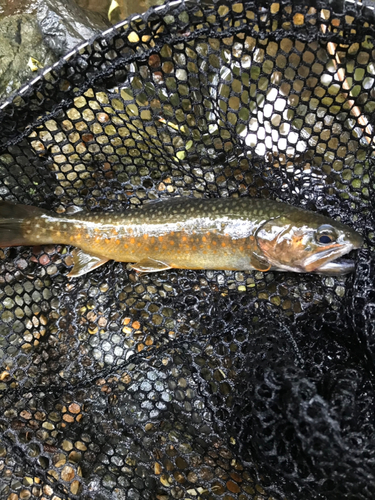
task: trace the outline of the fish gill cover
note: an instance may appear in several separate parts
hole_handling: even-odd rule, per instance
[[[178,196],[204,197],[251,196],[280,200],[326,214],[356,228],[365,238],[365,248],[358,253],[356,273],[346,278],[286,273],[232,272],[175,270],[140,276],[122,263],[112,262],[78,279],[66,278],[73,261],[70,246],[19,248],[0,250],[0,498],[5,499],[232,499],[373,499],[375,495],[374,282],[374,165],[375,57],[373,8],[350,2],[220,2],[171,2],[129,19],[74,51],[3,104],[0,111],[0,199],[29,204],[63,213],[74,205],[95,210],[134,209],[150,200]]]

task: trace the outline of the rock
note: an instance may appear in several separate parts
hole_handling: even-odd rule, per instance
[[[102,16],[107,17],[108,11],[110,5],[112,0],[76,0],[77,4],[84,9],[102,14]]]
[[[55,62],[57,58],[49,48],[44,44],[41,31],[35,16],[28,14],[21,14],[7,17],[0,21],[0,96],[3,97],[20,87],[24,83],[32,78],[35,74],[28,65],[30,57],[34,58],[44,66],[49,66]]]
[[[99,13],[86,11],[80,7],[72,0],[40,0],[38,5],[37,14],[37,18],[44,37],[44,41],[56,55],[60,57],[71,50],[77,45],[90,38],[111,26],[111,22]]]
[[[3,11],[2,14],[11,14],[0,21],[0,98],[3,99],[22,85],[33,78],[36,74],[28,65],[30,57],[37,60],[41,67],[48,67],[58,60],[61,56],[73,49],[76,45],[85,41],[111,26],[110,21],[98,13],[85,11],[72,0],[25,0],[21,0],[15,5],[8,3],[8,10]],[[11,15],[12,12],[22,12],[22,14]]]
[[[36,4],[35,0],[6,0],[2,2],[0,0],[0,13],[1,19],[5,17],[10,15],[23,14],[30,13],[31,14],[35,13],[36,9]]]

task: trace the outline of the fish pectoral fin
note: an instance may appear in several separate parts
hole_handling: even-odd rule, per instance
[[[254,253],[253,253],[251,257],[251,264],[254,269],[258,271],[265,272],[270,270],[271,268],[271,264],[265,259],[261,257]]]
[[[77,277],[81,276],[106,263],[109,259],[93,255],[82,250],[77,248],[72,251],[73,259],[73,266],[72,270],[68,273],[67,277]]]
[[[164,262],[150,258],[146,258],[136,263],[131,265],[131,268],[137,271],[144,273],[157,272],[169,269],[172,267],[170,265]]]

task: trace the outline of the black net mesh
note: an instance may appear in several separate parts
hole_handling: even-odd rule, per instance
[[[343,278],[286,273],[170,271],[142,276],[113,261],[79,279],[66,278],[72,262],[70,246],[0,249],[0,498],[5,499],[213,499],[373,499],[375,495],[375,409],[374,360],[375,353],[374,180],[375,43],[373,10],[353,3],[297,5],[288,0],[281,2],[172,2],[126,21],[78,49],[23,89],[0,109],[0,197],[9,201],[32,204],[62,213],[74,205],[103,210],[135,209],[149,200],[180,195],[198,197],[254,196],[281,200],[338,218],[362,232],[366,245],[359,253],[355,275]]]

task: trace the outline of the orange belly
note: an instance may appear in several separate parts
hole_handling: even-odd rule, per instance
[[[86,252],[117,261],[135,263],[149,258],[168,263],[171,268],[239,270],[252,269],[251,258],[256,246],[255,237],[233,239],[228,235],[207,231],[203,232],[197,231],[190,233],[182,231],[173,231],[157,236],[150,236],[146,233],[138,236],[118,234],[111,234],[108,230],[104,233],[97,231],[95,237],[82,237],[79,233],[70,235],[69,243],[80,248]]]

